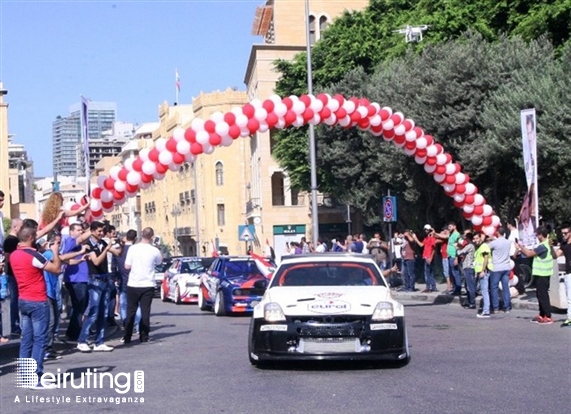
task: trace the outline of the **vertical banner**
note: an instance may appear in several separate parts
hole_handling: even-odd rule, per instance
[[[178,97],[181,87],[181,83],[178,71],[178,69],[175,69],[175,104],[178,104]]]
[[[82,96],[81,97],[81,132],[83,148],[83,154],[85,166],[86,190],[86,194],[89,195],[90,193],[90,167],[89,163],[90,159],[89,154],[89,135],[88,116],[89,100]]]
[[[520,211],[520,218],[518,228],[521,241],[525,246],[535,246],[537,242],[535,231],[538,225],[539,212],[538,207],[537,163],[537,147],[536,124],[536,113],[535,108],[527,109],[521,111],[520,116],[522,135],[523,159],[527,185],[528,189]]]

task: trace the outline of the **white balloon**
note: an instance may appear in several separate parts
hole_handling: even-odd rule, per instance
[[[150,161],[144,161],[142,167],[142,172],[146,174],[147,175],[153,175],[156,170],[156,165],[154,162]],[[186,142],[188,146],[189,144],[185,141],[183,142]]]
[[[103,208],[103,211],[107,213],[109,213],[113,211],[114,210],[114,206],[112,206],[108,208]]]
[[[248,123],[248,119],[246,115],[242,114],[236,116],[236,120],[235,122],[238,127],[242,128],[246,127]]]
[[[356,110],[360,115],[362,119],[368,117],[368,111],[366,107],[362,106],[358,106]]]
[[[126,201],[126,196],[122,197],[122,198],[118,200],[114,200],[116,206],[117,205],[123,205]]]
[[[287,112],[287,106],[280,101],[279,103],[276,103],[273,111],[276,116],[280,117],[284,117]]]
[[[458,173],[457,173],[455,177],[456,177],[456,184],[463,184],[466,182],[467,178],[467,177],[464,173],[460,172]]]
[[[405,153],[409,156],[411,156],[415,154],[416,150],[415,148],[411,149],[405,147],[404,150]]]
[[[168,165],[172,162],[173,158],[173,156],[171,152],[167,150],[163,150],[165,151],[160,152],[158,158],[160,163],[164,165]],[[201,132],[206,132],[204,131],[203,131]]]
[[[428,156],[433,157],[437,156],[438,152],[438,148],[434,145],[430,145],[426,147],[427,155]]]
[[[416,147],[419,149],[425,149],[427,146],[427,142],[426,138],[422,137],[418,137],[416,141]]]
[[[465,195],[463,194],[456,193],[453,198],[454,198],[455,201],[459,203],[463,202],[465,198]]]
[[[474,184],[470,183],[467,183],[465,193],[468,194],[474,194],[476,192],[476,188]]]
[[[336,112],[340,107],[340,106],[339,102],[335,99],[330,99],[327,104],[327,108],[329,108],[332,112]]]
[[[480,194],[475,194],[474,198],[474,202],[473,205],[475,205],[475,206],[483,204],[485,201],[484,197]]]
[[[168,167],[170,171],[175,171],[175,172],[180,170],[181,166],[181,164],[177,164],[173,162],[171,162]]]
[[[395,147],[400,148],[404,148],[405,144],[405,142],[400,142],[400,143],[396,141],[392,140],[394,141],[392,141],[395,146]],[[391,138],[386,141],[390,141],[393,139]]]
[[[112,166],[109,171],[109,176],[115,180],[119,179],[118,178],[118,174],[121,170],[121,167],[116,165],[114,166]]]
[[[380,115],[376,114],[370,118],[370,122],[369,120],[371,126],[378,126],[380,125],[382,121]]]
[[[256,98],[252,100],[251,99],[250,104],[256,108],[262,107],[262,103],[260,99]]]
[[[351,120],[349,116],[346,116],[342,119],[338,120],[339,125],[341,125],[343,127],[347,127],[351,122]]]
[[[266,120],[265,119],[267,118],[268,112],[262,107],[256,109],[254,114],[254,118],[261,122]]]
[[[179,142],[185,140],[185,129],[181,128],[182,127],[178,127],[173,130],[173,134],[172,135],[175,140],[175,141]]]
[[[512,268],[513,270],[515,266],[515,262],[514,261],[510,259],[510,271]]]
[[[455,190],[455,185],[453,184],[443,183],[442,186],[445,191],[449,193],[450,193]]]
[[[218,110],[210,115],[210,119],[217,124],[224,121],[224,114]]]
[[[434,174],[433,176],[434,180],[438,183],[441,183],[445,181],[446,175],[444,174]]]
[[[337,119],[335,115],[332,112],[331,116],[324,120],[324,123],[327,125],[331,126],[336,124],[337,123]]]
[[[501,220],[500,219],[497,215],[493,215],[492,218],[492,226],[497,227],[501,224]]]
[[[187,162],[194,163],[196,160],[196,156],[190,152],[186,154],[185,155],[185,161]]]
[[[296,127],[300,127],[304,125],[304,118],[300,115],[299,114],[296,118],[296,120],[291,124]]]
[[[465,204],[463,207],[463,211],[467,214],[472,214],[474,210],[474,206],[473,205]]]
[[[91,198],[90,203],[90,210],[92,211],[96,211],[101,210],[102,205],[101,204],[101,200],[99,199]]]
[[[393,129],[396,135],[404,135],[406,133],[405,126],[402,124],[401,124]]]
[[[153,175],[154,179],[156,180],[160,180],[164,179],[165,175],[163,172],[163,174],[156,172]]]
[[[233,141],[232,137],[231,137],[227,135],[223,135],[225,136],[221,136],[221,145],[227,147],[229,147],[231,144],[232,146]]]
[[[280,129],[284,129],[286,125],[286,123],[284,119],[279,119],[277,124],[276,124],[275,128]]]
[[[394,128],[395,126],[393,121],[391,120],[393,119],[388,119],[387,121],[383,122],[383,129],[386,130],[390,130]]]
[[[417,133],[413,130],[406,132],[405,137],[406,141],[412,142],[417,140]]]
[[[97,178],[97,186],[103,189],[104,189],[104,182],[107,178],[107,176],[103,175],[99,175]]]
[[[496,230],[493,226],[486,226],[482,228],[482,231],[488,236],[492,236],[495,234]]]
[[[184,155],[190,152],[191,146],[189,142],[185,140],[184,140],[177,142],[177,152],[182,155]]]
[[[221,136],[227,135],[229,131],[229,124],[223,121],[219,121],[221,122],[216,123],[215,130],[216,133]]]
[[[436,169],[436,165],[425,164],[424,167],[425,171],[430,174],[434,173],[435,169]]]
[[[436,163],[439,165],[445,165],[447,162],[447,157],[443,154],[438,154],[436,157]]]
[[[483,220],[482,216],[474,215],[476,216],[472,216],[471,221],[474,226],[480,226],[482,224]]]
[[[351,114],[356,110],[356,106],[354,102],[350,100],[345,100],[345,101],[342,106],[345,110],[346,110],[347,114]]]
[[[445,165],[446,170],[446,174],[449,175],[455,174],[456,169],[454,165],[451,163],[449,163]],[[445,160],[446,158],[444,154],[439,154],[437,157],[437,164],[440,157],[444,157]]]
[[[161,137],[162,138],[158,138],[155,142],[155,148],[160,152],[164,151],[166,148],[166,139]]]
[[[321,123],[321,116],[317,113],[315,113],[313,118],[307,122],[309,123],[307,124],[318,125]],[[260,132],[264,132],[266,131],[261,131],[260,129]]]
[[[208,132],[202,130],[196,133],[196,142],[197,142],[202,145],[209,143],[209,136]],[[166,165],[169,163],[162,163]]]
[[[311,109],[315,112],[320,112],[324,107],[324,105],[322,101],[316,98],[311,95],[312,99],[310,106]]]
[[[206,145],[208,146],[203,146],[203,152],[206,154],[212,154],[214,152],[215,148],[215,147],[211,145]]]
[[[127,176],[127,181],[130,185],[134,186],[138,186],[141,181],[141,177],[139,172],[134,171],[130,171]]]
[[[275,94],[271,94],[268,99],[272,101],[275,105],[281,103],[282,103],[282,99],[279,95]]]
[[[246,138],[244,137],[248,137],[252,134],[251,133],[247,127],[243,127],[245,128],[241,128],[240,136]]]
[[[424,164],[426,161],[426,157],[423,157],[415,156],[415,162],[420,165]],[[432,167],[434,167],[433,165]]]
[[[196,132],[203,130],[204,130],[204,120],[203,120],[200,118],[194,118],[191,123],[191,128]]]
[[[483,216],[491,216],[493,213],[493,209],[490,205],[486,204],[483,207]]]
[[[116,180],[114,184],[114,187],[116,191],[120,192],[124,192],[126,188],[126,184],[122,181],[120,180]]]
[[[111,191],[107,190],[103,190],[101,193],[101,202],[109,202],[113,200],[113,196]]]
[[[306,108],[305,104],[301,101],[298,100],[293,103],[292,109],[297,115],[301,115],[305,110]]]
[[[150,150],[147,148],[143,148],[139,150],[139,157],[143,162],[149,160],[149,154]]]
[[[129,171],[133,171],[133,162],[136,160],[133,158],[128,158],[124,163],[124,167]]]

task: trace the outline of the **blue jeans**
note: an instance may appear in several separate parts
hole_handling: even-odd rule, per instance
[[[437,290],[436,287],[436,282],[434,277],[433,264],[434,263],[429,263],[425,258],[424,263],[424,273],[425,279],[426,289],[433,290]]]
[[[493,310],[495,311],[499,310],[499,283],[501,282],[502,285],[503,307],[504,310],[511,310],[511,298],[509,288],[509,269],[504,271],[492,271],[490,275],[491,293],[491,298]]]
[[[56,333],[55,329],[58,323],[60,315],[57,305],[57,300],[48,297],[49,311],[49,318],[48,329],[46,332],[45,353],[47,354],[52,352],[53,347],[54,339]]]
[[[485,314],[490,314],[490,306],[489,283],[489,273],[486,272],[483,277],[480,277],[480,288],[482,296],[483,304],[483,309],[482,313]]]
[[[475,305],[476,291],[476,287],[475,272],[473,268],[465,268],[464,270],[465,280],[466,278],[467,295],[468,305]]]
[[[81,331],[83,323],[83,315],[87,308],[89,300],[88,291],[88,283],[66,283],[66,287],[71,300],[72,305],[71,314],[69,318],[69,323],[66,334],[70,340],[77,340]]]
[[[443,260],[442,258],[443,274],[444,276],[447,280],[450,276],[449,265],[448,258],[444,258]]]
[[[415,260],[414,259],[410,260],[404,260],[403,263],[405,290],[409,291],[414,291],[415,286]]]
[[[56,292],[56,296],[57,308],[58,316],[56,322],[55,320],[54,332],[56,336],[59,332],[60,323],[60,319],[59,315],[61,315],[63,302],[62,301],[62,293],[63,277],[63,273],[60,273],[58,277],[58,282]]]
[[[124,327],[126,326],[127,306],[127,298],[126,285],[124,289],[120,293],[120,316]],[[135,316],[134,329],[135,332],[138,332],[140,324],[141,318],[141,308],[142,307],[138,306]]]
[[[460,271],[458,265],[454,265],[454,263],[456,259],[455,257],[448,257],[448,261],[449,271],[450,276],[454,278],[454,291],[456,292],[460,292],[462,288],[462,283]]]
[[[22,316],[21,321],[22,337],[20,345],[19,358],[33,358],[37,364],[37,368],[36,372],[38,375],[43,374],[43,363],[45,342],[49,319],[49,306],[47,301],[30,301],[19,299],[19,307]]]
[[[8,288],[10,296],[10,316],[11,334],[19,334],[21,331],[20,323],[19,298],[19,293],[17,283],[15,277],[11,275],[8,275]]]
[[[80,343],[86,343],[90,333],[90,329],[94,323],[96,325],[96,339],[95,344],[99,345],[103,344],[106,324],[106,312],[108,305],[109,297],[108,284],[107,280],[91,279],[88,283],[88,290],[89,300],[85,318],[78,341]]]

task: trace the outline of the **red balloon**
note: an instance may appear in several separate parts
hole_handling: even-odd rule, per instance
[[[166,173],[167,170],[168,172],[168,166],[165,166],[159,162],[157,163],[156,164],[156,172],[160,173],[158,174],[162,174]],[[192,144],[192,146],[196,144]],[[195,145],[199,145],[201,144],[197,144]]]
[[[255,113],[255,109],[254,106],[249,103],[246,103],[242,108],[242,110],[243,114],[247,116],[248,118],[252,118],[253,117]]]
[[[345,100],[344,96],[340,94],[335,94],[337,95],[334,95],[333,99],[337,100],[339,102],[339,106],[342,106],[345,101]]]
[[[151,175],[148,175],[143,173],[141,175],[141,181],[144,183],[149,183],[155,178]]]
[[[307,95],[303,94],[305,95],[301,95],[299,98],[300,101],[303,102],[307,109],[311,104],[311,98]]]
[[[330,117],[332,113],[332,112],[328,107],[324,107],[319,113],[322,118],[322,119],[326,119]]]
[[[150,161],[157,162],[158,162],[159,152],[156,148],[152,148],[149,152],[148,156]],[[187,134],[187,133],[188,132],[185,132],[185,138]],[[192,131],[190,128],[187,131]],[[125,179],[122,179],[122,181],[125,181]],[[193,132],[194,134],[194,131]]]
[[[445,179],[445,182],[448,184],[455,184],[456,178],[455,180],[455,175],[447,175]]]
[[[426,162],[426,164],[431,165],[436,165],[436,157],[427,157]]]
[[[366,98],[359,98],[358,100],[358,104],[359,106],[368,107],[371,105],[369,100]],[[374,107],[373,108],[374,110]]]
[[[229,112],[224,115],[224,121],[230,125],[232,125],[235,123],[236,117],[234,113],[230,112]]]
[[[108,190],[113,190],[114,188],[114,182],[116,181],[111,178],[106,178],[104,181],[104,188],[106,188]]]
[[[369,119],[365,117],[358,121],[358,126],[363,129],[365,129],[369,128],[370,124],[370,123]]]
[[[191,145],[191,153],[195,155],[199,155],[199,154],[203,153],[203,146],[196,142],[192,144]],[[157,166],[158,168],[158,163]],[[165,172],[160,172],[163,173]],[[166,170],[165,171],[166,173]]]
[[[108,209],[109,209],[113,207],[114,203],[113,201],[108,201],[110,202],[103,202],[101,203],[103,208]]]
[[[492,217],[490,216],[487,216],[483,217],[482,225],[485,226],[490,226],[492,223]]]
[[[464,200],[466,204],[472,205],[474,203],[475,199],[473,194],[469,194],[471,195],[465,195],[465,199]]]
[[[383,131],[382,125],[378,125],[376,126],[371,126],[371,130],[375,133],[382,133]]]
[[[424,132],[420,127],[414,127],[413,130],[415,132],[417,137],[419,137],[423,136]]]
[[[438,174],[442,175],[446,173],[446,166],[444,165],[438,165],[435,170],[435,173]]]
[[[445,189],[445,194],[450,197],[454,197],[452,196],[456,193],[455,192],[454,190],[450,191],[446,191]]]
[[[360,113],[358,112],[360,111],[353,111],[355,112],[351,113],[350,118],[352,122],[357,122],[361,120],[362,118]]]
[[[417,149],[415,153],[416,156],[423,158],[427,156],[427,152],[425,148],[421,148],[423,149]]]
[[[473,215],[473,213],[467,213],[464,211],[462,211],[462,214],[465,219],[470,220]]]
[[[173,153],[177,151],[177,141],[173,138],[172,137],[168,139],[166,143],[166,149],[171,152]]]
[[[295,112],[291,110],[288,110],[285,115],[284,119],[286,123],[286,125],[290,125],[296,120],[297,116]]]
[[[367,107],[367,116],[370,117],[374,116],[377,112],[377,108],[375,106],[369,104],[365,105],[362,105]]]
[[[481,205],[476,205],[478,206],[474,206],[473,214],[476,215],[481,216],[483,213],[483,206]]]
[[[379,113],[379,114],[381,117],[381,119],[383,122],[388,120],[390,116],[390,115],[389,111],[385,110],[386,109],[381,109]]]
[[[204,124],[204,129],[206,132],[213,133],[215,132],[215,128],[216,126],[215,122],[211,120],[207,120]]]
[[[262,107],[269,113],[273,112],[275,105],[273,101],[269,99],[267,99],[262,103]]]
[[[406,140],[406,139],[405,135],[396,135],[395,133],[394,137],[394,141],[398,144],[403,144]]]
[[[103,211],[101,210],[94,210],[96,211],[92,211],[88,214],[91,216],[88,221],[87,216],[86,217],[87,222],[91,222],[94,218],[98,218],[102,216],[103,215]]]
[[[252,118],[248,120],[247,128],[252,134],[254,133],[259,129],[260,125],[259,121],[257,119],[253,118]]]
[[[434,144],[434,140],[432,136],[430,135],[425,135],[424,137],[427,141],[427,147]]]
[[[91,197],[96,199],[100,199],[102,190],[100,187],[95,187],[91,192]]]
[[[391,116],[391,120],[393,120],[395,126],[401,124],[403,120],[403,117],[400,115],[395,113]]]
[[[120,192],[116,190],[113,190],[113,198],[116,200],[120,200],[124,198],[125,194],[124,192]]]
[[[309,108],[308,108],[303,112],[302,116],[305,121],[306,122],[310,121],[314,116],[315,114],[313,110]]]
[[[462,208],[464,204],[463,200],[462,202],[459,202],[455,200],[454,199],[453,203],[456,208]]]
[[[279,123],[279,119],[275,113],[271,112],[267,115],[266,119],[266,123],[267,123],[269,128],[272,128]]]
[[[481,233],[482,231],[483,226],[481,225],[476,225],[478,226],[474,226],[473,229],[476,233]]]
[[[141,172],[142,170],[143,161],[139,158],[136,158],[132,164],[133,168],[134,171]]]
[[[405,131],[409,132],[412,128],[412,124],[413,125],[411,121],[407,119],[403,122],[403,126],[405,127]]]
[[[126,186],[126,190],[124,191],[131,193],[136,193],[138,190],[139,189],[138,186],[127,183]]]
[[[329,101],[329,99],[327,95],[323,93],[319,93],[316,98],[318,99],[326,106]]]
[[[176,164],[182,164],[184,161],[185,163],[185,156],[177,152],[173,154],[173,162]]]
[[[293,102],[291,98],[287,97],[282,100],[283,105],[284,103],[289,111],[293,106]]]
[[[405,144],[405,148],[411,150],[415,149],[416,147],[416,142],[414,141],[407,141]]]
[[[464,194],[466,189],[466,186],[463,184],[457,184],[456,187],[456,193],[460,194]]]
[[[435,144],[434,144],[437,150],[437,154],[439,154],[443,153],[444,150],[441,144],[437,143]]]
[[[196,142],[196,132],[191,128],[187,128],[184,135],[186,141],[190,143]],[[151,159],[150,152],[149,155],[149,159],[155,162],[158,161],[158,150],[157,153],[157,159]]]
[[[209,137],[209,141],[211,145],[216,146],[220,145],[221,141],[221,137],[217,134],[215,133],[211,133]],[[252,119],[248,121],[248,124],[250,124],[250,121],[254,121],[256,119]]]
[[[228,135],[234,139],[236,139],[240,136],[241,132],[240,128],[236,125],[231,125],[229,129]],[[194,155],[194,152],[193,153]]]
[[[383,128],[383,135],[385,139],[389,139],[389,140],[394,138],[395,136],[395,134],[394,129],[384,130]]]
[[[129,171],[124,167],[119,171],[118,176],[118,177],[121,181],[126,182],[128,173]]]
[[[338,119],[342,119],[346,117],[347,116],[347,112],[344,108],[340,107],[335,113],[335,114]]]

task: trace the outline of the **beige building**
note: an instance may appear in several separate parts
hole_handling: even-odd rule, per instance
[[[5,200],[4,205],[1,210],[4,216],[8,218],[11,217],[10,206],[11,208],[10,193],[9,166],[8,139],[8,103],[4,102],[4,97],[7,93],[3,86],[3,82],[0,82],[0,189],[5,193]]]
[[[291,187],[287,176],[272,156],[272,136],[275,131],[254,134],[250,142],[251,182],[248,183],[248,196],[246,212],[247,222],[254,225],[258,239],[265,243],[266,238],[274,247],[277,255],[281,256],[285,251],[286,241],[299,241],[304,236],[311,240],[311,217],[310,198],[308,194],[300,194]],[[282,0],[269,0],[257,9],[252,30],[253,34],[264,37],[264,43],[253,45],[245,75],[248,99],[259,99],[263,101],[273,94],[279,75],[274,68],[274,62],[278,59],[291,60],[297,54],[306,50],[306,18],[305,1],[294,2]],[[346,10],[362,9],[369,4],[367,0],[343,2],[310,0],[309,5],[309,18],[310,40],[312,44],[320,38],[322,32],[332,20]],[[319,230],[321,236],[334,237],[347,234],[346,207],[337,205],[333,197],[321,194],[319,198]]]

